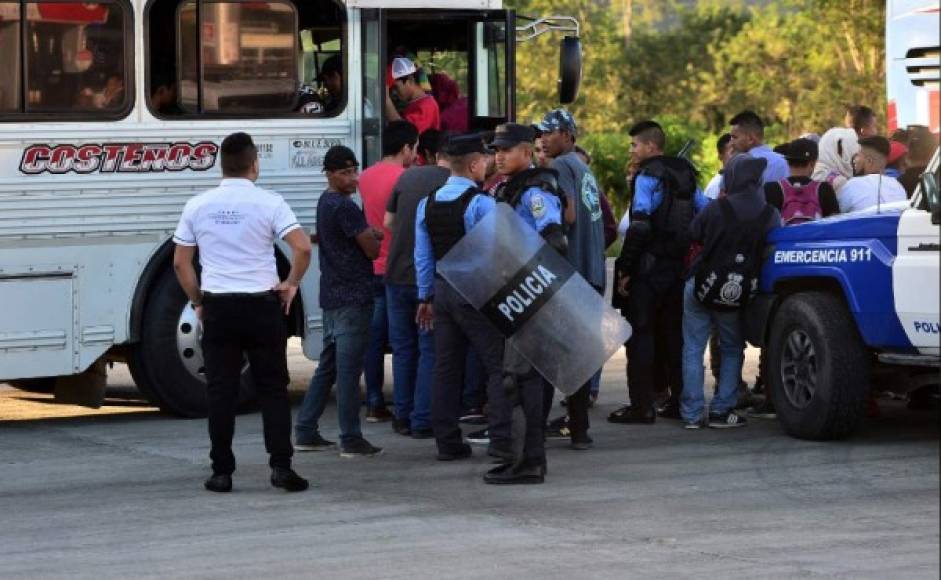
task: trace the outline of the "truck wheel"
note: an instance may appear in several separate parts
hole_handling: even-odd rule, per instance
[[[846,437],[855,430],[863,416],[865,401],[869,388],[869,363],[865,347],[857,331],[853,318],[840,298],[826,292],[807,292],[788,297],[775,315],[768,343],[768,382],[779,420],[787,433],[795,437],[814,440],[826,440]]]
[[[201,331],[195,312],[191,307],[172,270],[168,268],[158,279],[149,295],[144,309],[140,342],[133,348],[129,361],[132,375],[141,392],[164,411],[184,417],[204,417],[207,412],[207,397],[205,371],[200,343]],[[239,397],[239,408],[250,408],[256,397],[247,363],[243,369]]]

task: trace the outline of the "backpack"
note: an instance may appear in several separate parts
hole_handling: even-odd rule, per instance
[[[715,244],[703,257],[694,278],[694,290],[696,299],[709,309],[720,311],[730,311],[742,309],[757,289],[765,242],[766,226],[772,214],[772,208],[766,205],[762,212],[754,219],[747,221],[738,220],[728,199],[721,199],[717,202],[721,213],[721,233]]]
[[[783,179],[778,182],[783,193],[781,217],[783,225],[794,225],[822,218],[822,212],[819,196],[820,182],[812,181],[802,186],[796,186],[787,179]]]

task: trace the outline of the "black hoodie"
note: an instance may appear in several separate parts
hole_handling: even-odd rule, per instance
[[[767,204],[762,185],[762,175],[767,163],[764,159],[752,157],[746,154],[738,154],[727,163],[723,173],[724,187],[727,199],[731,204],[737,219],[744,221],[752,220],[760,214]],[[723,227],[723,220],[718,202],[712,202],[696,216],[690,226],[691,240],[703,244],[703,250],[692,263],[689,272],[691,276],[695,274],[703,255],[708,255],[720,241]],[[773,208],[764,230],[765,235],[773,229],[781,225],[780,214],[777,209]]]

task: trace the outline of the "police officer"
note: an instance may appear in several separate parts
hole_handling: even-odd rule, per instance
[[[615,423],[651,424],[655,422],[656,414],[654,395],[656,364],[665,365],[671,390],[668,415],[679,419],[678,399],[682,389],[682,321],[685,260],[690,250],[689,226],[694,215],[709,202],[697,185],[695,169],[686,159],[664,156],[665,135],[660,125],[653,121],[644,121],[630,128],[632,161],[638,163],[638,170],[632,181],[633,199],[630,212],[630,222],[616,267],[616,304],[621,306],[633,328],[633,335],[627,344],[628,364],[628,383],[631,405],[615,410],[607,419]]]
[[[497,127],[492,145],[496,151],[495,160],[497,172],[506,178],[497,190],[497,201],[508,203],[527,224],[543,236],[550,245],[562,255],[566,254],[567,242],[562,226],[564,199],[558,189],[558,173],[553,169],[536,168],[532,166],[535,131],[532,127],[509,123]],[[525,419],[525,430],[522,447],[514,461],[493,469],[484,476],[484,482],[492,484],[543,483],[546,469],[543,402],[547,390],[550,398],[553,388],[508,342],[504,362],[504,379],[511,405],[520,405]]]
[[[266,450],[270,453],[271,485],[290,491],[306,491],[309,482],[292,471],[291,416],[287,387],[289,380],[286,357],[287,328],[284,320],[311,259],[311,243],[287,203],[280,196],[253,185],[259,174],[257,151],[250,136],[240,132],[227,136],[220,145],[223,179],[219,186],[188,200],[175,233],[174,267],[179,281],[203,325],[202,345],[207,377],[208,417],[213,475],[204,483],[207,491],[231,492],[235,460],[232,450],[236,405],[244,356],[248,357],[262,409]],[[284,281],[279,281],[273,244],[280,237],[292,248],[291,270]],[[202,270],[200,279],[192,262],[198,249]]]
[[[490,410],[488,417],[490,440],[488,454],[502,460],[510,460],[513,456],[511,440],[511,413],[502,384],[504,340],[495,327],[459,295],[457,291],[435,273],[435,265],[465,234],[495,208],[495,200],[479,188],[486,176],[488,164],[488,152],[481,136],[476,134],[451,136],[445,151],[451,162],[451,175],[443,187],[419,203],[416,216],[416,244],[414,253],[419,301],[417,320],[422,329],[434,329],[436,356],[432,392],[432,426],[438,449],[437,458],[442,461],[460,460],[471,456],[471,447],[463,442],[459,422],[461,410],[462,380],[468,346],[472,346],[485,369]]]

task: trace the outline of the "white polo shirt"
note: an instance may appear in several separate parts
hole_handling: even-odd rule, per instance
[[[837,197],[841,213],[850,213],[878,205],[907,200],[907,194],[902,185],[895,178],[885,175],[871,174],[850,179],[837,191]]]
[[[201,287],[203,291],[222,293],[255,293],[270,290],[280,282],[277,272],[273,246],[276,240],[301,227],[291,209],[281,196],[258,187],[251,180],[238,178],[224,178],[219,186],[194,197],[187,202],[173,238],[177,245],[198,247],[201,268]]]

